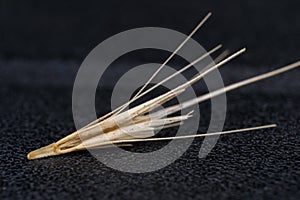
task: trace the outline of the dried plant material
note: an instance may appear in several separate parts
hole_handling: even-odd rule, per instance
[[[295,68],[300,66],[300,61],[279,69],[233,84],[226,87],[196,98],[151,114],[145,114],[172,99],[184,91],[189,85],[194,83],[197,81],[210,71],[225,62],[221,62],[213,67],[200,74],[191,80],[184,84],[164,94],[122,113],[110,117],[102,121],[79,130],[55,143],[49,145],[36,150],[28,154],[28,159],[33,159],[56,155],[63,154],[88,148],[99,147],[112,144],[127,142],[146,141],[137,139],[135,138],[145,138],[155,136],[154,131],[158,129],[169,127],[178,124],[191,117],[191,113],[181,116],[163,118],[168,115],[176,112],[224,93],[251,83],[268,78]],[[232,55],[229,60],[238,55],[240,52]],[[155,141],[161,140],[156,137]],[[82,140],[81,138],[87,138],[86,140]],[[270,125],[269,127],[274,127],[274,125]],[[242,132],[245,129],[241,129]],[[154,141],[152,139],[148,141]],[[171,138],[175,139],[176,137]]]
[[[157,141],[177,139],[182,139],[194,137],[200,137],[248,131],[275,127],[275,124],[235,130],[214,133],[200,134],[184,136],[157,138],[148,138],[155,136],[155,131],[179,125],[192,116],[192,111],[185,115],[170,117],[167,116],[212,98],[243,86],[268,78],[293,69],[300,66],[300,61],[294,63],[273,71],[244,80],[187,101],[149,114],[149,112],[169,101],[185,91],[189,87],[203,78],[203,77],[227,63],[231,60],[243,53],[246,49],[244,48],[223,59],[229,53],[225,51],[217,59],[217,64],[212,64],[206,67],[203,71],[192,78],[192,79],[168,92],[130,109],[126,111],[123,110],[137,99],[147,94],[151,91],[182,72],[216,51],[222,47],[219,45],[175,73],[156,84],[146,91],[143,91],[150,82],[176,53],[191,37],[203,24],[207,20],[211,14],[209,13],[161,66],[131,100],[113,111],[94,121],[82,128],[56,142],[31,152],[27,156],[29,160],[34,159],[63,154],[75,151],[82,150],[89,148],[103,148],[115,145],[119,146],[126,145],[136,142]]]

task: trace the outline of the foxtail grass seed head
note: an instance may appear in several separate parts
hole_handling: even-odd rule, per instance
[[[90,148],[104,148],[114,146],[124,146],[131,145],[136,142],[149,142],[192,138],[244,132],[276,127],[274,124],[212,133],[197,134],[171,137],[149,138],[155,136],[156,131],[167,128],[177,126],[192,117],[192,111],[184,115],[169,117],[167,116],[177,112],[235,89],[291,70],[300,66],[300,61],[290,64],[276,70],[252,77],[225,87],[172,106],[150,113],[150,112],[176,97],[180,94],[184,93],[186,89],[213,71],[224,65],[247,50],[244,48],[228,56],[229,52],[226,50],[215,59],[216,64],[212,63],[205,68],[201,73],[197,74],[190,80],[167,92],[128,110],[124,111],[129,105],[138,99],[147,94],[156,88],[194,65],[221,48],[221,45],[214,47],[207,53],[182,68],[146,90],[145,89],[161,70],[187,42],[206,21],[212,15],[209,12],[204,19],[198,24],[186,38],[163,63],[137,93],[134,97],[124,104],[107,114],[99,118],[80,129],[54,143],[30,152],[26,157],[30,160],[63,154]]]

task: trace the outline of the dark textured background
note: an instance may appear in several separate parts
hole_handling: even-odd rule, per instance
[[[221,70],[225,84],[248,77],[299,59],[300,4],[297,0],[283,1],[205,1],[104,1],[22,1],[2,1],[0,3],[0,86],[1,174],[1,196],[5,199],[30,199],[34,198],[57,199],[67,198],[124,199],[193,199],[299,199],[300,195],[299,116],[299,81],[300,70],[296,70],[260,83],[243,88],[228,94],[228,109],[226,123],[224,129],[231,129],[271,123],[277,123],[279,128],[240,134],[221,136],[216,146],[206,158],[198,159],[198,153],[202,139],[198,138],[184,155],[173,164],[156,172],[144,174],[131,174],[119,172],[108,168],[85,151],[62,156],[32,161],[27,161],[26,154],[31,150],[52,142],[75,130],[72,117],[71,103],[72,85],[78,68],[82,60],[91,49],[109,36],[131,28],[147,26],[160,26],[188,33],[197,22],[209,11],[213,11],[213,17],[194,38],[207,48],[221,42],[230,49],[234,50],[246,45],[250,51]],[[130,66],[134,63],[161,62],[166,58],[166,54],[154,53],[150,55],[140,53],[137,57],[124,59],[119,65],[112,66],[115,71],[125,66]],[[99,116],[110,110],[109,97],[111,90],[110,81],[97,92],[97,108]],[[167,143],[156,143],[138,144],[130,150],[142,152],[158,148]],[[206,131],[207,116],[203,116],[201,131]],[[209,102],[201,105],[201,112],[209,111]]]

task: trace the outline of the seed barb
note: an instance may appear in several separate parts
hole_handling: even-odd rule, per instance
[[[155,131],[180,125],[186,120],[192,117],[192,111],[185,115],[170,117],[167,116],[194,105],[210,99],[230,91],[274,76],[291,70],[300,66],[300,61],[288,65],[283,67],[230,85],[225,87],[189,100],[177,105],[171,106],[153,113],[149,113],[179,95],[185,92],[186,89],[210,73],[219,68],[246,51],[244,48],[226,57],[229,54],[227,50],[215,59],[216,63],[212,63],[204,68],[200,73],[195,75],[192,79],[167,92],[139,105],[124,111],[124,109],[137,99],[147,94],[160,85],[164,83],[213,53],[221,48],[221,44],[202,55],[194,61],[173,74],[167,77],[144,92],[144,90],[149,83],[186,43],[207,20],[212,15],[209,12],[204,19],[198,24],[190,34],[177,48],[158,69],[132,99],[109,113],[95,120],[89,124],[56,142],[33,151],[26,156],[30,160],[63,154],[90,148],[105,148],[113,146],[128,146],[135,142],[140,142],[159,141],[192,138],[243,132],[276,127],[276,124],[267,125],[220,132],[171,137],[155,138]]]
[[[28,159],[33,159],[68,153],[89,148],[100,147],[104,147],[109,144],[114,143],[123,143],[124,140],[134,142],[135,140],[142,141],[149,141],[145,138],[154,136],[154,131],[161,128],[166,128],[184,121],[191,117],[191,113],[173,118],[163,117],[189,107],[193,105],[215,97],[224,93],[252,83],[283,73],[296,68],[300,66],[300,61],[299,61],[273,71],[260,75],[235,83],[224,88],[219,89],[212,92],[187,101],[177,105],[169,107],[163,110],[160,110],[154,113],[148,114],[147,113],[174,98],[178,95],[184,92],[187,87],[196,82],[212,70],[212,68],[210,68],[195,77],[189,81],[166,93],[130,109],[117,115],[114,115],[100,122],[88,127],[79,130],[54,143],[33,151],[28,154]],[[244,51],[243,49],[230,56],[213,67],[224,64]],[[88,146],[84,145],[84,141],[89,141]],[[151,139],[148,140],[158,141],[164,139]],[[275,125],[268,125],[271,127],[275,127]],[[257,127],[253,127],[254,131]],[[166,127],[161,127],[162,124]],[[195,135],[190,136],[195,138]]]

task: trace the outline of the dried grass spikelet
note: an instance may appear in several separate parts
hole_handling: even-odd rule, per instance
[[[217,46],[177,72],[163,80],[144,92],[143,91],[150,82],[166,64],[203,24],[208,19],[211,14],[209,13],[161,66],[146,83],[136,95],[128,102],[111,112],[69,135],[56,142],[31,152],[27,156],[29,160],[40,158],[68,153],[89,148],[102,148],[114,145],[120,146],[135,142],[156,141],[208,136],[213,135],[233,133],[275,127],[275,124],[235,130],[221,132],[172,137],[156,138],[148,138],[155,135],[155,130],[177,126],[192,117],[192,111],[185,115],[172,117],[167,116],[184,109],[235,89],[276,75],[290,70],[300,66],[300,61],[294,63],[273,71],[244,80],[225,87],[174,106],[148,114],[151,111],[163,104],[174,98],[185,91],[188,87],[197,82],[206,75],[222,66],[245,51],[245,48],[240,50],[224,59],[219,58],[224,56],[224,53],[217,59],[222,61],[210,65],[202,72],[193,77],[192,79],[185,83],[168,92],[128,110],[123,111],[128,105],[137,99],[147,94],[160,85],[192,66],[217,50],[221,48],[221,44]]]

